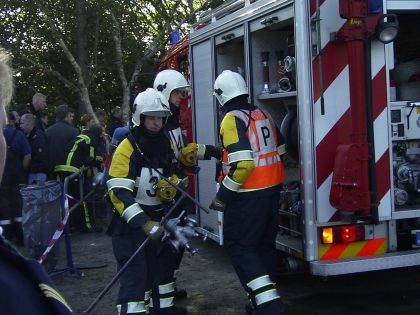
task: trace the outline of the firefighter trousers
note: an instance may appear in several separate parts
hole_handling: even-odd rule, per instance
[[[243,287],[250,297],[255,309],[255,314],[262,315],[276,315],[284,313],[284,306],[275,286],[276,257],[275,240],[277,232],[278,210],[278,194],[267,196],[251,199],[246,199],[246,197],[237,198],[228,204],[224,216],[224,241],[233,266]]]
[[[166,267],[166,261],[165,257],[168,253],[166,250],[167,245],[161,241],[161,238],[156,240],[149,240],[147,244],[142,251],[140,251],[130,263],[120,277],[120,287],[117,299],[117,307],[119,315],[132,314],[146,314],[146,310],[150,307],[157,309],[173,306],[173,298],[170,297],[172,291],[173,277],[173,270]],[[128,232],[112,236],[112,243],[114,255],[117,261],[117,267],[119,271],[122,268],[138,248],[146,239],[145,233],[139,229],[132,229]],[[153,302],[149,303],[150,297]]]
[[[158,285],[164,285],[169,283],[173,283],[173,292],[169,293],[167,298],[175,298],[176,282],[176,275],[179,270],[180,265],[184,254],[185,248],[179,248],[177,249],[170,245],[168,240],[166,245],[162,247],[160,254],[162,263],[162,274],[165,275],[162,279],[163,282]],[[189,200],[185,198],[180,203],[176,208],[172,210],[170,218],[177,218],[184,210],[184,213],[181,218],[181,221],[179,225],[183,226],[183,219],[188,215],[187,209]],[[170,205],[167,210],[171,209]],[[181,196],[177,196],[178,199]]]
[[[154,268],[152,276],[151,307],[154,311],[158,312],[161,310],[166,311],[170,311],[174,306],[175,285],[174,272],[177,260],[177,254],[174,250],[173,246],[166,239],[162,241],[159,241],[154,248],[155,252],[154,262],[152,267]],[[163,211],[153,211],[145,209],[146,213],[152,220],[160,222],[167,212]],[[173,217],[182,212],[177,208],[172,213]],[[165,210],[169,211],[170,207]]]

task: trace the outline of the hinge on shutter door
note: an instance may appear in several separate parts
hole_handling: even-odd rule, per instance
[[[276,16],[271,16],[273,17],[269,17],[265,18],[259,22],[265,26],[268,26],[273,24],[279,21],[279,18]]]

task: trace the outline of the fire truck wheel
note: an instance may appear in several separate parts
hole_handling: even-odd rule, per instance
[[[281,124],[280,130],[285,140],[286,145],[286,149],[289,157],[290,157],[297,162],[299,161],[298,148],[298,132],[297,111],[294,109],[288,111]]]

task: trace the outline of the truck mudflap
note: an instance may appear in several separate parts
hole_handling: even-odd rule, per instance
[[[412,250],[408,251],[404,251],[388,253],[370,257],[361,257],[344,259],[323,261],[309,261],[310,273],[314,275],[325,276],[330,276],[354,273],[389,269],[407,267],[420,265],[420,250]]]

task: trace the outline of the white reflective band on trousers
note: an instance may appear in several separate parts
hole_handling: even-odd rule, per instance
[[[269,276],[268,275],[264,275],[260,277],[254,279],[248,283],[247,282],[247,287],[248,287],[253,291],[255,291],[262,287],[269,285],[273,285],[273,284]]]
[[[140,302],[128,302],[127,305],[127,314],[146,314],[146,309],[143,301],[138,301]],[[123,307],[120,303],[118,306],[117,304],[117,309],[118,315],[122,314],[121,313],[121,310]]]
[[[248,287],[254,292],[264,287],[268,288],[264,291],[260,293],[255,295],[255,302],[257,306],[275,299],[280,299],[280,297],[273,283],[268,275],[264,275],[253,280],[248,283],[247,284],[247,288]]]
[[[280,299],[280,297],[276,289],[274,288],[269,290],[268,290],[259,294],[255,296],[255,299],[256,305],[260,305],[267,302],[271,301],[275,299]]]
[[[167,294],[175,291],[175,282],[171,282],[171,283],[159,285],[159,294]]]
[[[163,298],[159,297],[159,306],[162,310],[164,308],[169,308],[173,306],[174,306],[174,294],[171,294],[173,295]],[[159,296],[172,293],[175,291],[175,283],[173,282],[170,283],[161,285],[159,285]]]
[[[7,225],[12,224],[12,220],[8,219],[9,220],[0,220],[0,225]]]
[[[150,290],[145,292],[145,297],[144,301],[146,310],[148,312],[150,308],[150,307],[154,306],[152,304],[151,296],[151,292]]]

